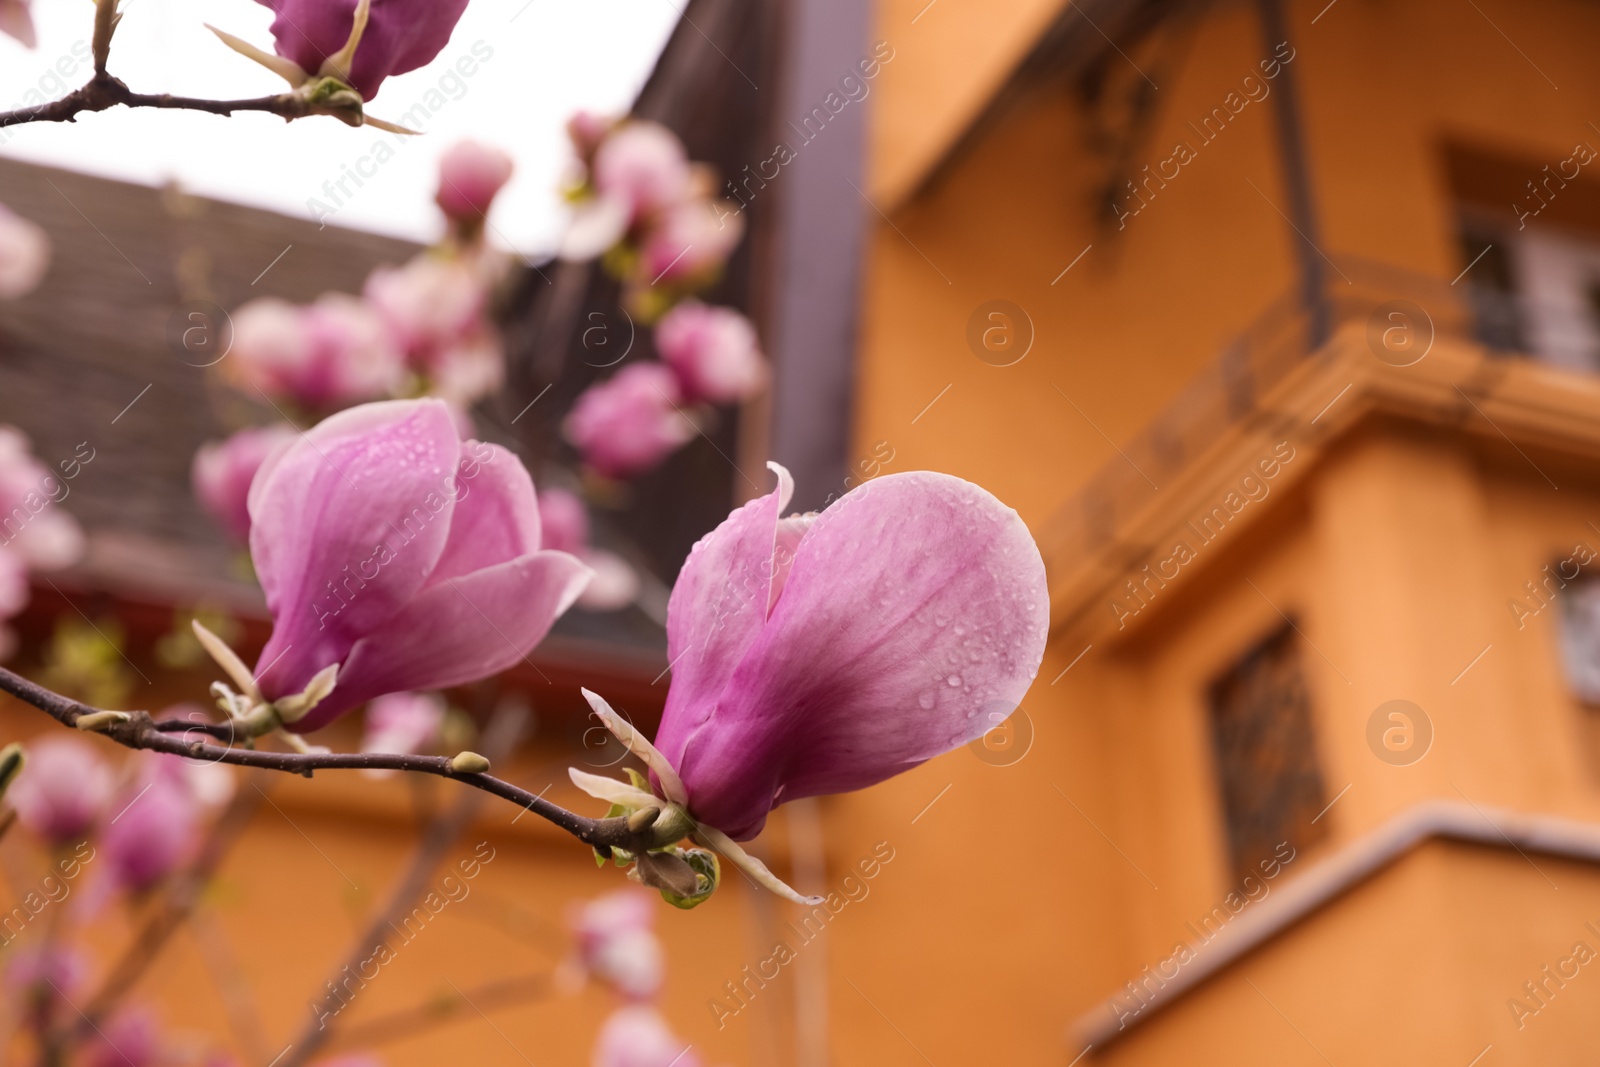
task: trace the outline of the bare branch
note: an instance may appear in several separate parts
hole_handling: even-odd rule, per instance
[[[475,1013],[542,1000],[550,995],[556,986],[549,973],[541,973],[491,982],[468,990],[457,990],[409,1008],[380,1016],[341,1031],[331,1044],[337,1049],[364,1049],[408,1039],[459,1018],[478,1018]],[[475,1012],[468,1017],[466,1011]]]
[[[377,953],[379,946],[388,943],[393,926],[413,908],[427,889],[437,867],[479,810],[485,798],[475,793],[464,793],[451,809],[432,820],[400,878],[396,880],[383,907],[373,916],[362,936],[355,941],[343,968],[334,971],[328,988],[334,988],[341,979]],[[526,713],[501,709],[489,723],[483,735],[483,747],[491,759],[503,758],[515,745],[526,725]],[[279,1067],[302,1067],[333,1035],[333,1020],[314,1014],[291,1044],[292,1050]]]
[[[227,116],[242,111],[266,112],[291,120],[322,113],[307,100],[291,92],[256,98],[229,100],[213,100],[162,94],[135,93],[118,78],[100,71],[88,82],[59,99],[46,103],[0,113],[0,128],[35,122],[72,122],[81,113],[103,111],[117,106],[191,110]]]
[[[254,815],[264,794],[256,790],[240,789],[212,827],[192,864],[171,882],[161,902],[129,945],[80,1015],[72,1036],[76,1039],[87,1038],[137,982],[173,935],[192,914],[206,885],[214,875],[244,827]]]
[[[259,768],[310,777],[316,770],[390,769],[446,777],[512,802],[557,826],[607,855],[613,847],[637,854],[661,846],[650,830],[630,831],[624,818],[596,819],[580,816],[533,793],[487,773],[465,773],[452,770],[450,757],[375,753],[290,753],[259,751],[176,734],[170,723],[158,727],[147,712],[136,711],[96,732],[125,747],[199,760]],[[0,690],[50,715],[64,726],[76,728],[80,717],[101,711],[40,686],[4,668],[0,668]],[[193,723],[187,730],[211,738],[215,732]]]

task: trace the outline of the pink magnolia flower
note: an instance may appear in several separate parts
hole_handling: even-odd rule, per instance
[[[502,149],[467,140],[456,144],[445,153],[440,162],[440,181],[436,200],[442,211],[452,220],[471,223],[482,219],[487,213],[494,198],[511,177],[514,166],[512,158]]]
[[[324,62],[344,49],[352,29],[358,0],[258,0],[277,14],[271,26],[278,54],[290,60],[310,75],[322,72],[339,77],[369,101],[376,95],[384,79],[422,67],[433,60],[445,46],[468,0],[375,0],[349,71],[323,71]]]
[[[647,285],[688,286],[704,283],[716,277],[743,235],[743,219],[722,201],[697,198],[681,202],[661,214],[643,239],[635,274],[636,283]]]
[[[589,572],[573,555],[541,549],[539,515],[532,480],[515,456],[498,446],[458,438],[449,407],[438,399],[371,403],[331,416],[269,461],[258,474],[250,493],[251,553],[275,624],[255,672],[262,695],[268,701],[303,692],[318,673],[337,665],[337,683],[331,694],[290,726],[297,731],[313,731],[371,697],[407,690],[442,689],[500,672],[525,657],[579,594]]]
[[[82,989],[89,975],[90,967],[88,960],[80,951],[68,945],[54,944],[26,945],[12,950],[6,965],[6,985],[15,990],[32,990],[54,996],[72,998]]]
[[[464,406],[498,388],[505,373],[500,342],[487,321],[488,287],[475,262],[424,253],[400,267],[380,267],[369,276],[364,288],[365,299],[387,325],[391,337],[412,370],[428,379],[430,392]]]
[[[575,494],[559,487],[539,492],[539,502],[544,534],[548,546],[576,554],[593,572],[593,577],[577,601],[578,607],[592,611],[617,611],[634,602],[640,589],[640,579],[634,568],[615,553],[588,545],[589,527],[587,512],[583,503]]]
[[[592,167],[592,181],[599,197],[626,205],[629,223],[635,223],[682,200],[690,191],[692,172],[683,144],[670,130],[658,123],[645,121],[627,121],[613,129],[596,150]]]
[[[674,672],[655,746],[681,778],[694,817],[739,841],[756,836],[772,807],[783,800],[863,789],[981,736],[1018,706],[1042,660],[1048,625],[1047,585],[1039,549],[1018,515],[978,486],[945,474],[918,472],[884,475],[857,487],[820,514],[780,518],[793,489],[789,473],[774,463],[778,488],[740,508],[692,549],[673,590],[668,609],[668,656]]]
[[[577,939],[578,960],[585,971],[611,986],[624,996],[633,999],[646,999],[660,991],[664,974],[664,954],[654,931],[654,903],[648,893],[634,889],[624,889],[597,898],[576,911],[571,922]]]
[[[398,388],[404,369],[402,357],[382,319],[362,301],[347,294],[331,292],[302,308],[274,298],[257,299],[239,309],[233,316],[233,348],[223,366],[234,382],[246,390],[257,390],[273,398],[285,397],[308,409],[318,410],[387,395]]]
[[[707,306],[695,301],[684,301],[667,313],[655,327],[655,342],[662,359],[675,371],[687,399],[724,403],[743,401],[758,392],[767,381],[767,371],[753,324],[745,316],[729,308]]]
[[[612,125],[581,112],[569,122],[569,135],[588,172],[587,195],[578,201],[561,249],[562,258],[579,261],[596,258],[620,242],[630,231],[638,229],[693,193],[694,172],[681,142],[669,129],[655,122],[628,120]]]
[[[210,441],[200,447],[192,463],[191,476],[194,490],[199,501],[230,537],[241,544],[247,541],[250,525],[247,503],[250,484],[261,465],[274,450],[285,447],[295,438],[297,431],[286,423],[242,430],[223,441]]]
[[[42,281],[50,263],[50,241],[42,228],[0,205],[0,299],[15,299],[32,291]],[[0,31],[9,32],[12,28],[26,25],[27,9],[12,0],[0,0]],[[31,39],[18,37],[31,46]],[[18,21],[18,10],[22,21]]]
[[[363,295],[385,322],[402,351],[415,360],[435,347],[470,330],[484,312],[488,296],[482,280],[464,261],[424,252],[398,267],[382,266],[371,272],[364,286]]]
[[[34,943],[11,948],[5,961],[5,992],[12,994],[8,999],[20,1009],[21,1017],[10,1020],[14,1025],[20,1022],[25,1029],[43,1033],[71,1010],[70,1006],[81,994],[90,973],[89,962],[78,949],[56,942]]]
[[[0,0],[0,33],[13,37],[27,47],[32,49],[36,44],[36,38],[29,8],[28,0]]]
[[[424,751],[438,742],[447,709],[444,700],[439,695],[407,692],[389,694],[376,698],[369,703],[365,713],[364,731],[360,751],[370,753],[413,754]],[[370,777],[385,777],[397,772],[381,770],[365,771]]]
[[[565,423],[565,434],[594,469],[613,478],[626,478],[652,468],[695,436],[695,427],[678,406],[682,398],[676,379],[666,367],[654,362],[632,363],[608,380],[592,386],[579,397]]]
[[[589,261],[604,254],[623,240],[628,230],[630,209],[626,203],[618,199],[602,197],[591,197],[577,202],[560,243],[559,254],[562,259],[571,262]]]
[[[29,566],[38,569],[54,569],[74,563],[83,554],[84,534],[75,519],[57,505],[71,491],[66,481],[58,477],[32,455],[27,437],[13,426],[0,426],[0,545],[14,552]]]
[[[30,598],[26,564],[19,554],[0,547],[0,623],[20,613]],[[7,659],[15,651],[16,635],[9,627],[0,624],[0,661]]]
[[[477,400],[499,389],[504,380],[504,355],[499,336],[485,325],[440,349],[430,359],[429,393],[445,399],[463,410]]]
[[[232,313],[232,346],[228,354],[233,357],[222,369],[233,383],[243,388],[257,388],[270,396],[287,395],[297,391],[294,387],[305,373],[303,369],[311,360],[299,306],[274,297],[252,300]]]
[[[593,1067],[700,1067],[702,1060],[692,1052],[690,1043],[674,1035],[658,1012],[651,1008],[637,1005],[622,1008],[612,1014],[600,1031],[593,1059]]]
[[[636,601],[641,587],[641,580],[635,568],[614,552],[590,546],[578,555],[593,572],[593,578],[578,599],[578,606],[588,611],[605,612],[621,610]]]
[[[194,841],[200,814],[198,799],[184,781],[150,764],[138,783],[120,796],[113,806],[118,809],[101,834],[101,850],[113,886],[135,894],[153,887],[185,861]],[[153,757],[164,761],[171,757]]]
[[[589,525],[586,507],[577,495],[559,486],[538,491],[538,500],[544,540],[548,547],[576,554],[588,545]]]
[[[6,795],[24,827],[54,845],[72,844],[82,839],[106,811],[113,787],[111,770],[87,741],[67,736],[46,738],[27,744],[27,760],[22,772]]]
[[[571,116],[566,125],[566,131],[580,162],[587,168],[591,166],[595,152],[616,124],[616,120],[581,110]]]

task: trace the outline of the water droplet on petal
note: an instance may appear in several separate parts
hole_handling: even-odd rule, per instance
[[[952,673],[946,680],[948,685],[952,687],[952,688],[959,687],[962,683],[960,676]]]

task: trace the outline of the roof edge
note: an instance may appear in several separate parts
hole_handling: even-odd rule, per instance
[[[1186,942],[1196,957],[1148,998],[1134,1014],[1115,995],[1078,1017],[1070,1027],[1069,1039],[1103,1049],[1230,966],[1427,843],[1440,840],[1511,849],[1600,864],[1600,825],[1549,815],[1527,814],[1462,802],[1435,800],[1419,803],[1363,837],[1348,844],[1227,925],[1213,942]]]

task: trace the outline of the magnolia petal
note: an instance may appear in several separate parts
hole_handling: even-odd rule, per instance
[[[253,703],[262,700],[253,675],[234,650],[217,635],[197,620],[192,620],[192,629],[202,647],[229,677],[238,691],[251,699]]]
[[[336,688],[339,664],[332,664],[315,674],[302,693],[282,698],[275,702],[274,709],[283,723],[288,724],[301,720],[327,697]]]
[[[36,34],[26,0],[0,0],[0,34],[11,36],[29,49],[35,48],[37,41]]]
[[[363,125],[371,126],[381,130],[399,135],[414,136],[420,136],[421,132],[404,126],[363,113],[362,117]]]
[[[205,27],[210,30],[228,47],[251,59],[282,77],[293,87],[298,87],[308,80],[309,76],[307,72],[291,60],[271,54],[244,40],[207,23]]]
[[[350,34],[344,46],[336,53],[327,57],[319,69],[319,73],[336,77],[348,83],[350,79],[349,69],[359,43],[368,23],[370,12],[371,0],[359,0],[353,16]]]
[[[60,507],[48,506],[11,538],[8,546],[23,558],[31,568],[39,570],[55,570],[71,565],[83,557],[86,546],[86,536],[81,526],[73,516]]]
[[[780,794],[785,799],[862,789],[981,736],[1017,707],[1038,672],[1048,629],[1048,598],[1043,563],[1034,540],[1017,514],[975,484],[929,471],[881,476],[852,491],[820,515],[805,533],[772,614],[700,725],[689,732],[668,717],[682,708],[669,697],[660,734],[678,739],[676,748],[664,745],[694,798],[694,814],[741,840],[755,835]]]
[[[778,485],[771,493],[747,502],[692,548],[672,590],[668,608],[668,657],[673,674],[656,746],[678,767],[688,736],[714,712],[718,698],[765,623],[778,570],[775,548],[778,520],[792,493],[793,481],[786,468],[772,462]]]
[[[688,807],[688,795],[683,783],[667,758],[641,733],[614,711],[602,697],[585,688],[580,690],[595,713],[606,727],[637,757],[653,772],[667,799],[684,807]]]
[[[288,747],[296,753],[312,755],[325,755],[332,751],[329,746],[313,745],[307,742],[300,735],[286,731],[282,731],[278,735]]]
[[[618,611],[638,601],[642,586],[639,574],[623,557],[609,550],[586,547],[580,549],[578,554],[595,573],[595,577],[579,599],[578,605],[585,610],[599,612]]]
[[[299,732],[315,731],[355,705],[389,692],[444,689],[503,671],[524,658],[545,636],[556,618],[566,611],[581,592],[591,573],[578,559],[565,553],[542,551],[441,582],[422,591],[402,611],[356,643],[342,666],[337,689],[292,727]]]
[[[574,768],[569,768],[569,776],[576,787],[592,797],[629,808],[660,807],[661,801],[653,795],[621,781],[597,775]]]
[[[628,226],[630,213],[627,203],[615,198],[601,196],[590,199],[576,205],[559,250],[560,258],[570,262],[581,262],[591,260],[603,254],[623,239]]]
[[[357,0],[258,0],[277,14],[271,26],[278,52],[308,71],[322,70],[331,58],[342,73],[338,76],[357,90],[364,101],[373,99],[385,79],[427,65],[444,48],[468,0],[388,0],[371,6],[370,17],[356,38]],[[338,63],[342,53],[348,53],[348,63]],[[349,52],[353,39],[360,45]]]
[[[541,548],[539,507],[531,477],[519,459],[500,446],[469,440],[462,443],[462,460],[454,481],[454,507],[451,513],[448,539],[428,580],[429,585],[535,553]]]
[[[251,553],[275,626],[258,662],[257,684],[268,699],[302,691],[316,672],[345,658],[357,640],[381,626],[412,601],[432,573],[448,539],[460,442],[449,408],[442,401],[428,399],[367,404],[335,414],[302,435],[253,481],[249,498]]]
[[[759,884],[780,896],[795,903],[810,906],[822,904],[826,898],[822,896],[804,896],[776,877],[760,860],[751,855],[720,830],[701,824],[697,828],[695,835],[704,844],[720,853]]]
[[[776,528],[773,563],[773,576],[766,613],[770,615],[781,594],[803,538],[817,518],[817,513],[807,513],[800,515],[792,515],[779,521]]]

